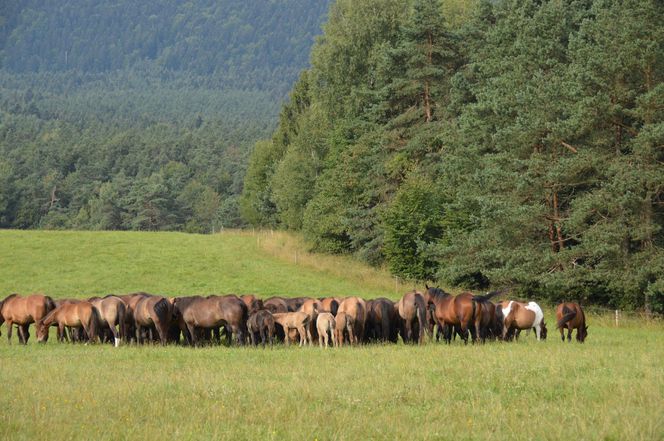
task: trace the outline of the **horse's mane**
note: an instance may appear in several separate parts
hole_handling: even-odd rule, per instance
[[[18,293],[13,293],[11,294],[5,298],[0,302],[0,305],[4,304],[4,302],[14,297],[18,296]]]
[[[451,295],[438,287],[427,287],[427,291],[429,295],[431,295],[435,297],[443,297]]]

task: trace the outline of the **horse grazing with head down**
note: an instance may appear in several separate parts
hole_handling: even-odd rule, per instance
[[[482,296],[473,294],[468,292],[453,296],[436,287],[428,287],[425,295],[425,299],[429,307],[433,308],[433,316],[439,328],[443,329],[445,341],[450,345],[454,330],[456,328],[466,344],[468,343],[468,333],[470,332],[473,343],[479,338],[483,343],[487,334],[482,332],[483,323],[487,321],[483,317],[485,310],[489,314],[490,308],[482,307],[482,303],[488,302],[489,299],[502,293],[502,291],[495,291]]]
[[[46,315],[55,308],[55,303],[51,297],[43,295],[32,295],[24,297],[17,294],[11,294],[0,302],[0,326],[6,321],[8,330],[7,334],[9,344],[11,344],[12,330],[13,325],[17,324],[19,335],[19,340],[21,344],[27,344],[29,337],[29,324],[34,323],[38,326]]]
[[[271,313],[267,309],[262,309],[255,312],[251,313],[247,321],[247,328],[252,345],[257,346],[260,338],[263,348],[266,344],[268,340],[272,348],[275,333],[275,322]]]
[[[139,300],[135,304],[133,311],[136,339],[138,343],[143,343],[143,336],[142,332],[144,328],[148,330],[150,335],[152,335],[152,329],[156,329],[162,345],[167,343],[169,329],[173,316],[173,307],[171,303],[167,298],[160,296],[138,296]]]
[[[90,303],[99,311],[100,319],[100,325],[103,331],[106,335],[110,331],[115,346],[118,347],[121,341],[126,338],[126,313],[127,307],[124,301],[118,297],[113,295],[108,295],[103,298],[96,297],[89,299]],[[106,336],[102,336],[102,343],[103,341]]]
[[[517,331],[516,338],[518,339],[519,330],[527,330],[534,329],[537,340],[545,340],[547,335],[547,331],[542,310],[538,304],[534,302],[525,303],[514,301],[503,301],[498,304],[499,314],[502,318],[503,324],[502,336],[503,340],[507,340],[509,335],[511,339],[511,331]]]
[[[560,330],[561,338],[563,342],[565,341],[564,330],[566,327],[568,330],[567,340],[571,342],[572,330],[577,329],[576,339],[578,342],[583,343],[587,336],[588,327],[586,324],[585,315],[579,303],[571,302],[567,302],[558,305],[556,309],[557,328]]]
[[[404,294],[397,304],[396,308],[401,319],[402,327],[402,338],[404,343],[415,342],[420,344],[424,343],[424,334],[430,332],[427,326],[426,311],[426,302],[423,295],[420,292],[414,291]]]
[[[65,327],[70,328],[83,329],[88,338],[88,341],[94,341],[98,339],[98,332],[100,328],[100,317],[99,312],[90,302],[84,301],[73,303],[65,303],[49,312],[37,326],[37,337],[39,342],[43,343],[47,342],[49,334],[49,326],[58,326],[58,338],[60,342],[64,342],[64,335]]]

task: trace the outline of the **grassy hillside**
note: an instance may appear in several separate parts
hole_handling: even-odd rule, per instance
[[[443,439],[605,439],[663,439],[664,397],[664,329],[660,322],[625,321],[625,327],[616,328],[606,319],[591,315],[587,344],[562,344],[551,329],[549,340],[538,344],[531,335],[514,344],[463,345],[458,341],[448,347],[430,342],[422,347],[379,345],[331,350],[276,347],[270,350],[248,348],[112,347],[94,345],[34,344],[34,336],[27,347],[9,346],[4,333],[0,341],[1,392],[0,402],[0,439],[82,439],[94,434],[96,439],[266,439],[270,440]],[[188,235],[176,233],[60,232],[0,231],[0,293],[42,290],[58,297],[133,291],[139,289],[170,294],[224,292],[295,295],[350,294],[396,296],[393,278],[346,259],[305,253],[298,238],[280,233],[226,232],[214,235]],[[399,292],[411,287],[398,286]]]
[[[232,231],[211,235],[199,235],[175,233],[119,232],[28,231],[2,230],[0,234],[0,267],[3,275],[0,279],[0,293],[21,292],[44,292],[56,297],[82,297],[111,293],[142,291],[171,295],[225,293],[254,293],[264,296],[322,296],[327,295],[396,296],[395,281],[387,274],[339,257],[315,256],[304,252],[302,244],[296,239],[283,233],[257,233]],[[406,288],[398,284],[398,292]]]

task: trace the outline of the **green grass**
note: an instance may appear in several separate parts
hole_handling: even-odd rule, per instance
[[[319,440],[398,439],[544,439],[576,439],[601,440],[664,439],[664,328],[660,322],[639,323],[625,319],[625,327],[615,328],[606,317],[590,317],[590,335],[585,345],[562,343],[550,329],[548,342],[537,343],[531,335],[514,344],[461,345],[458,341],[450,346],[430,343],[420,347],[379,345],[323,351],[317,348],[276,347],[272,350],[247,348],[119,347],[58,344],[52,338],[47,345],[8,346],[4,333],[0,341],[0,439],[231,439]],[[345,293],[394,296],[394,279],[347,261],[321,258],[303,253],[297,264],[290,257],[294,241],[281,236],[266,245],[269,234],[226,233],[213,236],[131,233],[1,232],[0,237],[0,283],[4,292],[44,291],[58,297],[144,290],[167,293],[256,292],[262,295]]]

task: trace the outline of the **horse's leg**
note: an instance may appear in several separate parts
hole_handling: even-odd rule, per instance
[[[411,342],[412,338],[412,329],[410,320],[406,320],[405,323],[405,342],[407,343]]]
[[[113,323],[109,322],[108,325],[111,333],[113,337],[113,342],[115,347],[118,347],[120,343],[119,333],[116,327],[115,323]]]
[[[572,343],[571,342],[572,338],[572,334],[573,328],[570,326],[568,326],[568,342]],[[561,331],[562,333],[562,328]],[[564,342],[564,339],[563,340]]]
[[[322,333],[319,332],[318,334],[319,346],[321,349],[323,346],[323,337]]]
[[[536,338],[539,342],[541,339],[541,328],[539,324],[534,327],[536,335]]]
[[[188,331],[191,336],[191,341],[190,339],[191,345],[192,347],[196,347],[198,343],[196,333],[196,327],[192,324],[187,323],[186,325]]]
[[[565,334],[564,336],[565,327],[561,326],[559,329],[562,341],[563,342],[565,342]]]
[[[312,335],[310,331],[309,327],[305,327],[306,334],[307,338],[307,342],[309,346],[312,346],[313,344],[313,340]]]
[[[26,325],[19,325],[18,329],[19,335],[20,341],[21,339],[22,344],[27,345],[28,340],[30,336],[29,331],[29,324],[24,324]]]
[[[11,319],[8,319],[7,321],[6,319],[7,329],[8,344],[11,345],[11,339],[13,327],[13,323]]]

